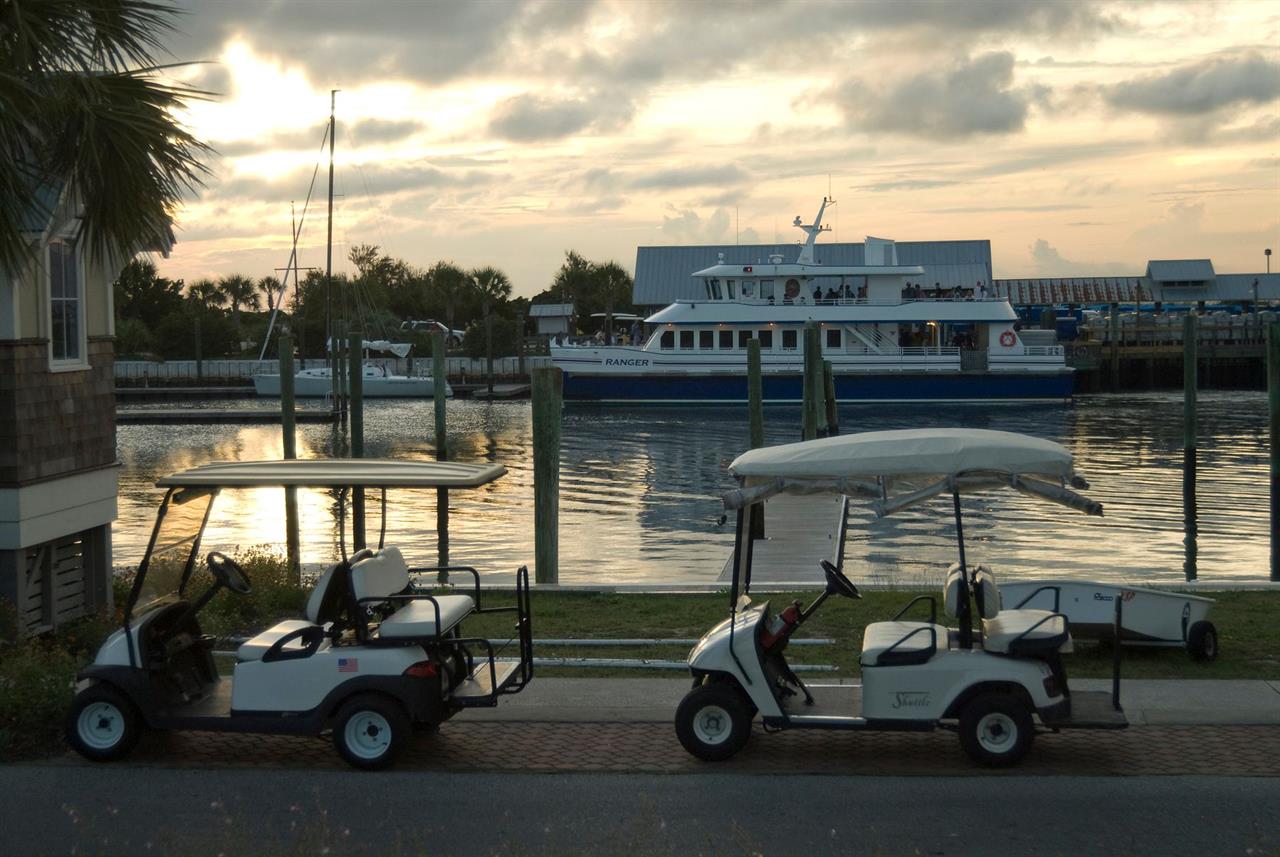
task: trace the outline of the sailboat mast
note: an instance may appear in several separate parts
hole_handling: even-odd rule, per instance
[[[339,354],[338,349],[334,347],[335,323],[332,290],[332,245],[334,182],[334,154],[336,131],[336,94],[338,90],[331,90],[331,110],[329,128],[328,208],[327,213],[326,269],[326,348],[331,370],[331,385],[333,406],[336,414],[340,409],[339,400]]]

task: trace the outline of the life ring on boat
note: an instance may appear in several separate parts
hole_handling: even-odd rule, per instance
[[[1017,338],[1013,331],[1007,330],[1000,334],[999,341],[1003,347],[1010,348],[1014,346],[1017,340]]]

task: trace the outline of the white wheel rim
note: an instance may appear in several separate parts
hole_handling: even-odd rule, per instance
[[[125,718],[118,707],[108,702],[100,701],[87,705],[80,713],[77,719],[77,733],[82,742],[93,749],[102,750],[111,749],[119,743],[125,733]]]
[[[993,753],[1002,754],[1010,751],[1016,742],[1018,729],[1017,725],[1011,717],[1001,712],[990,712],[979,721],[977,729],[977,737],[980,745],[986,750]]]
[[[344,740],[347,747],[352,754],[364,760],[375,760],[387,752],[392,738],[390,725],[384,716],[374,711],[361,711],[349,718],[344,729]]]
[[[702,708],[696,713],[693,723],[693,730],[698,739],[707,745],[717,745],[729,739],[732,729],[732,721],[728,712],[722,707],[715,705],[709,705]]]

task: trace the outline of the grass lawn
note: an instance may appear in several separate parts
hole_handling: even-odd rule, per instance
[[[656,595],[544,592],[531,593],[535,642],[539,638],[696,638],[727,615],[727,594],[662,594]],[[1219,592],[1209,617],[1219,629],[1221,655],[1214,663],[1194,663],[1183,649],[1128,647],[1123,650],[1122,678],[1280,679],[1280,592]],[[797,637],[834,638],[835,644],[822,646],[794,646],[788,649],[788,659],[795,663],[835,664],[838,677],[859,676],[858,651],[865,624],[889,619],[918,592],[869,591],[858,601],[833,597],[797,633]],[[535,655],[542,657],[620,657],[684,661],[690,647],[684,644],[646,647],[558,647],[536,644]],[[1111,646],[1078,641],[1075,653],[1065,658],[1069,676],[1102,678],[1111,676]],[[514,623],[510,614],[474,617],[466,621],[466,634],[506,639]],[[539,675],[681,676],[672,670],[591,670],[575,668],[540,668]],[[815,592],[760,595],[770,600],[775,611],[795,598],[808,605]],[[510,602],[510,596],[495,595],[485,602],[489,606]],[[927,618],[927,605],[917,605],[917,618]],[[955,624],[939,616],[941,624]]]

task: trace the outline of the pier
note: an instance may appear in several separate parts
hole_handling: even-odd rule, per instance
[[[116,422],[121,425],[214,424],[282,424],[283,419],[281,411],[264,409],[224,409],[206,408],[142,409],[116,410]],[[328,410],[304,409],[296,411],[296,421],[300,423],[326,423],[332,419]]]

